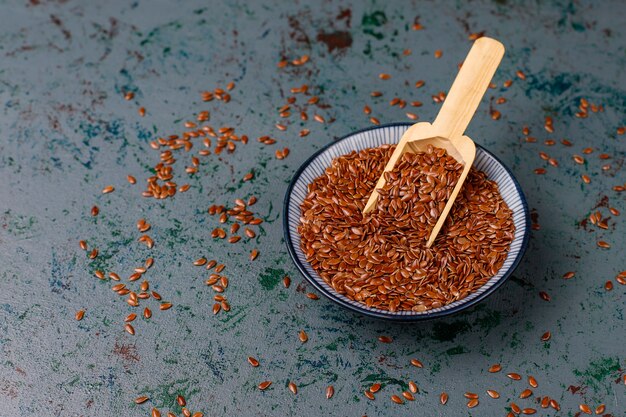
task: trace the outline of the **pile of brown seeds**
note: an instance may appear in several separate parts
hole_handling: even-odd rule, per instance
[[[506,258],[515,230],[511,211],[501,197],[496,183],[487,179],[484,173],[472,169],[469,174],[444,226],[432,248],[425,247],[427,237],[459,177],[461,166],[442,149],[429,148],[426,153],[406,154],[401,162],[389,173],[376,209],[364,217],[362,210],[395,147],[388,145],[372,148],[335,158],[326,172],[309,184],[309,193],[301,205],[301,247],[307,259],[324,280],[340,294],[374,308],[392,311],[406,310],[419,311],[440,307],[465,297],[488,281],[499,269]]]

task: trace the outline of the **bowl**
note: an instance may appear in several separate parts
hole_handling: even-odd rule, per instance
[[[320,277],[307,261],[300,247],[300,236],[298,229],[301,214],[300,206],[308,192],[308,185],[317,177],[323,174],[334,158],[351,152],[382,145],[398,143],[402,135],[412,125],[408,123],[396,123],[364,129],[350,134],[322,148],[307,160],[296,172],[286,192],[283,210],[283,223],[285,239],[289,254],[304,277],[322,294],[338,304],[352,311],[368,316],[396,321],[417,321],[441,317],[457,313],[470,307],[481,301],[494,292],[509,278],[521,261],[529,240],[530,218],[527,204],[521,188],[510,170],[497,158],[483,147],[476,145],[476,156],[473,166],[486,174],[489,179],[497,183],[502,197],[512,211],[516,231],[507,257],[499,272],[477,290],[466,297],[444,306],[422,312],[406,311],[398,311],[394,312],[368,307],[361,303],[350,299],[338,293]]]

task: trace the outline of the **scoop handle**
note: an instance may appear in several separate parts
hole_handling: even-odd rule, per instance
[[[451,140],[462,135],[470,122],[486,91],[497,68],[504,54],[505,48],[501,43],[491,38],[481,37],[475,41],[450,89],[448,94],[433,124],[442,135]]]

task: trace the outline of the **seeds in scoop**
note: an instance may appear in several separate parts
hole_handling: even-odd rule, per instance
[[[447,403],[448,399],[448,394],[444,392],[440,394],[440,402],[443,406],[444,405]]]
[[[423,368],[423,366],[422,362],[416,359],[411,359],[410,363],[414,366],[419,368]]]
[[[82,320],[84,316],[85,312],[85,310],[78,310],[75,314],[75,319],[78,321]]]
[[[391,396],[391,400],[395,403],[399,404],[403,404],[404,402],[400,397],[394,394],[394,395]]]
[[[141,404],[146,402],[147,400],[148,402],[149,397],[145,396],[140,396],[136,398],[135,398],[134,402],[137,404]]]
[[[472,408],[476,407],[479,403],[479,400],[477,399],[470,399],[472,400],[468,401],[467,406],[468,408]]]
[[[265,390],[273,383],[270,381],[264,381],[258,385],[258,389],[261,390]]]
[[[488,372],[493,373],[495,373],[501,371],[502,367],[500,364],[493,364],[488,370]]]
[[[588,405],[584,404],[580,404],[579,407],[580,411],[581,411],[586,414],[592,414],[592,410],[591,409]]]
[[[259,365],[259,361],[253,357],[248,357],[248,362],[249,362],[251,366],[256,367],[260,366]]]
[[[326,398],[329,399],[333,397],[334,395],[334,387],[331,385],[329,385],[326,389]]]
[[[295,383],[291,382],[289,382],[288,387],[289,389],[294,395],[297,394],[297,387]]]
[[[533,376],[529,376],[528,379],[529,385],[534,388],[537,388],[538,386],[538,384],[536,380]]]
[[[304,330],[301,330],[299,333],[299,340],[303,343],[307,342],[308,340],[308,336]]]
[[[519,374],[515,373],[511,373],[507,374],[507,377],[513,380],[521,380],[521,376]]]
[[[379,336],[378,340],[383,343],[391,343],[393,341],[391,337],[387,336]]]
[[[374,383],[369,389],[369,390],[371,393],[375,393],[379,391],[381,388],[381,384],[379,383]]]
[[[501,396],[500,395],[497,391],[493,390],[487,390],[487,394],[492,398],[497,399]]]

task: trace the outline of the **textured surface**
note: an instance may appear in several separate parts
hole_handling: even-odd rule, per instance
[[[540,382],[535,394],[552,396],[562,405],[558,415],[575,416],[580,404],[607,403],[606,415],[624,415],[624,288],[614,278],[625,266],[624,216],[610,215],[607,205],[625,213],[624,196],[611,188],[624,182],[625,137],[615,133],[626,122],[623,2],[452,2],[435,6],[434,2],[218,2],[114,1],[1,1],[0,6],[0,259],[0,416],[146,416],[154,406],[180,414],[175,395],[184,394],[191,410],[211,415],[442,415],[505,415],[511,399],[524,407],[536,406],[535,399],[518,400],[530,373]],[[304,296],[308,290],[287,255],[282,238],[280,211],[287,183],[302,162],[325,143],[370,123],[362,108],[368,103],[382,123],[406,120],[405,110],[387,105],[392,97],[424,101],[419,120],[432,120],[438,108],[430,96],[447,89],[469,45],[468,34],[483,31],[505,43],[508,51],[495,78],[498,88],[487,93],[503,117],[495,122],[489,116],[489,103],[485,99],[467,133],[502,159],[515,173],[527,196],[535,225],[527,255],[513,278],[488,300],[465,314],[423,324],[398,326],[353,315],[323,299],[315,301]],[[177,182],[191,184],[191,190],[164,201],[142,198],[143,184],[160,155],[147,145],[158,136],[183,132],[183,123],[202,110],[210,110],[212,127],[231,126],[252,139],[233,153],[203,157],[198,173],[186,181],[190,155],[177,152]],[[124,332],[123,318],[134,309],[92,273],[97,269],[118,272],[124,279],[150,255],[156,262],[145,276],[174,308],[159,312],[156,300],[141,301],[155,312],[150,320],[136,319],[134,337]],[[260,199],[254,209],[264,220],[257,238],[232,244],[209,237],[218,220],[205,212],[210,204],[228,204],[254,194]],[[209,273],[191,263],[202,255],[225,262],[231,312],[212,315],[213,291],[203,283]],[[306,83],[324,106],[310,108],[307,123],[292,115],[285,133],[273,127],[290,89]],[[231,103],[201,102],[199,93],[231,82],[236,81]],[[388,398],[403,391],[410,378],[421,387],[415,402],[396,406]],[[137,242],[136,221],[143,216],[152,224],[153,250]],[[585,220],[599,203],[603,217],[611,216],[605,231]],[[580,97],[605,109],[576,119]],[[311,55],[305,66],[277,70],[277,61]],[[100,256],[92,262],[78,246],[79,238],[100,249]],[[468,390],[481,394],[479,407],[468,411],[462,394]],[[375,401],[366,400],[362,391],[376,381],[384,384]],[[587,146],[594,147],[582,166],[571,160]],[[261,145],[255,138],[269,134],[278,139],[276,146]],[[273,152],[280,146],[292,149],[286,160],[276,160]],[[526,124],[538,142],[526,143],[521,132]],[[543,150],[560,163],[554,168],[538,156]],[[554,134],[543,129],[545,116],[554,118]],[[334,122],[321,125],[310,118],[315,112]],[[290,379],[300,387],[296,397],[285,388]],[[489,375],[488,366],[502,362],[503,372]],[[274,383],[265,393],[255,387],[264,379]],[[326,385],[334,384],[335,398],[324,399]],[[494,401],[483,393],[491,387],[502,396]],[[134,397],[150,395],[150,403],[134,405]],[[240,178],[254,168],[255,179],[244,184]],[[252,354],[262,365],[253,369],[245,359]],[[522,373],[523,381],[508,380],[506,372]],[[446,406],[437,401],[442,390],[451,396]],[[307,344],[297,340],[300,328],[310,335]],[[288,290],[279,282],[285,274],[293,276]],[[412,357],[424,362],[423,370],[408,365]],[[425,30],[410,30],[417,14]],[[250,263],[248,253],[256,246],[262,253]],[[312,130],[308,137],[297,137],[301,125]],[[133,101],[122,99],[128,89],[137,92]],[[390,345],[378,342],[381,334],[394,338]],[[137,186],[126,183],[126,174],[137,176]],[[117,188],[112,194],[100,194],[109,183]],[[95,203],[101,208],[97,218],[88,213]],[[74,313],[85,308],[85,318],[77,323]],[[610,250],[597,247],[598,239],[611,243]],[[383,98],[370,98],[373,89],[384,91]],[[539,339],[546,330],[553,334],[547,343]],[[525,82],[514,76],[517,69],[527,74]],[[419,78],[427,82],[420,90],[412,87]],[[392,74],[391,80],[379,80],[380,71]],[[507,78],[515,80],[509,89],[500,87]],[[590,175],[591,184],[582,184],[580,174]],[[571,280],[561,278],[566,271],[577,272]],[[572,147],[560,145],[560,138],[570,139]],[[148,110],[142,119],[137,113],[140,105]],[[544,146],[545,139],[556,139],[555,146]],[[550,302],[539,297],[540,290],[550,295]],[[532,172],[545,166],[545,176]],[[613,291],[603,288],[612,279]]]

